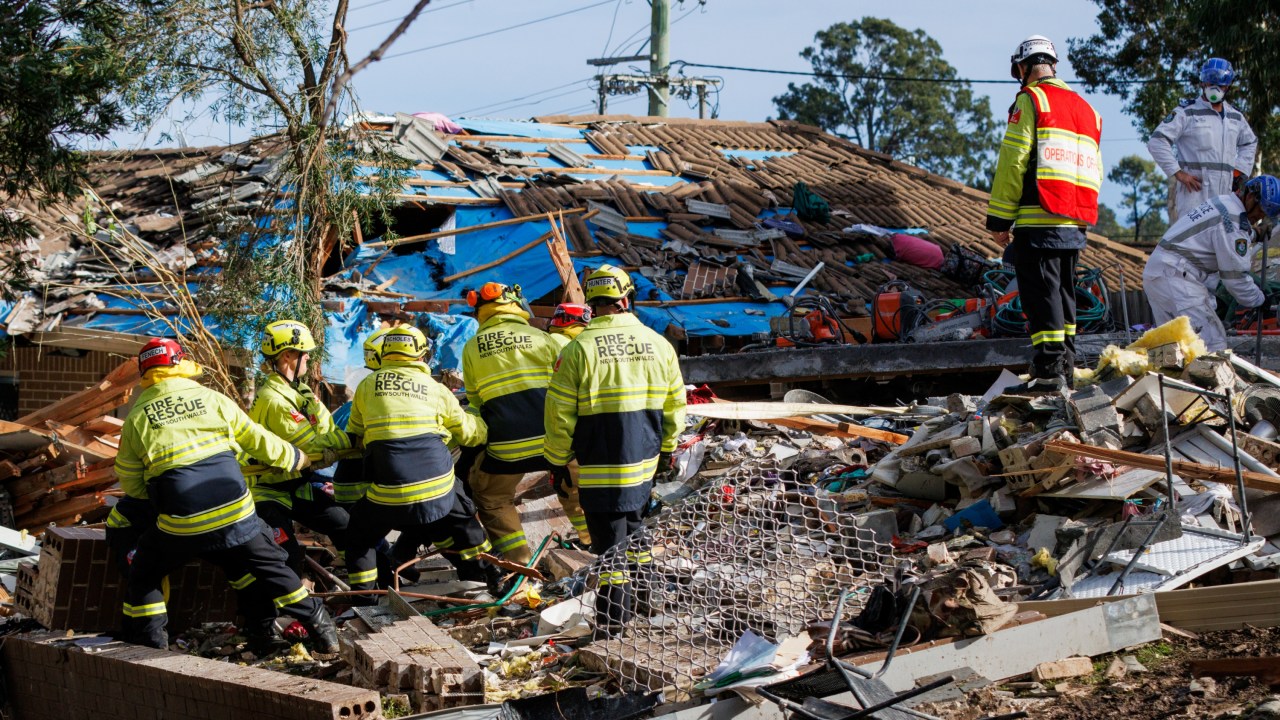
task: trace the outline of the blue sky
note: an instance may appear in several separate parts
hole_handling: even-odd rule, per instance
[[[437,111],[452,115],[526,118],[540,114],[594,112],[595,95],[588,81],[594,70],[586,65],[587,58],[638,53],[648,34],[650,8],[646,0],[437,0],[384,58],[355,77],[354,84],[364,109],[391,112]],[[1007,76],[1009,54],[1026,35],[1048,35],[1067,56],[1059,68],[1060,77],[1075,78],[1065,39],[1093,34],[1097,7],[1085,0],[1032,3],[1021,0],[902,0],[896,3],[824,0],[705,0],[672,1],[671,60],[802,71],[810,68],[797,54],[812,41],[814,33],[831,24],[870,15],[886,17],[909,29],[921,28],[941,44],[945,57],[964,78],[999,79]],[[761,121],[776,114],[771,100],[795,77],[693,69],[687,72],[719,73],[725,81],[719,100],[719,115],[723,119]],[[351,0],[349,53],[354,62],[381,41],[395,23],[413,4],[413,0]],[[1117,96],[1087,95],[1104,117],[1104,162],[1146,151]],[[246,131],[200,117],[181,128],[189,145],[204,145],[244,139]],[[120,132],[103,146],[134,147],[159,144],[159,133],[176,134],[174,118],[159,118],[150,134]],[[1002,118],[1017,89],[1012,80],[1003,84],[974,86],[977,93],[989,95],[994,113]],[[646,102],[641,95],[610,98],[610,112],[645,114]],[[516,29],[395,57],[401,53],[485,33],[560,13],[564,16]],[[1103,200],[1115,208],[1121,192],[1110,183],[1104,185]],[[696,117],[696,110],[674,100],[671,115]]]

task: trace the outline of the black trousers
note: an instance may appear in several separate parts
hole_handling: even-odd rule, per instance
[[[167,650],[167,611],[162,587],[164,578],[193,559],[199,558],[218,566],[237,590],[245,591],[253,587],[251,597],[268,600],[274,608],[307,624],[320,610],[320,602],[309,594],[296,573],[288,568],[286,551],[274,542],[270,528],[260,523],[260,530],[243,543],[227,548],[215,550],[203,550],[200,538],[182,538],[151,528],[142,534],[130,565],[124,603],[123,631],[126,640]],[[260,617],[262,613],[242,605],[241,612]]]
[[[616,633],[633,618],[638,607],[647,614],[650,608],[652,592],[651,556],[647,540],[636,532],[642,525],[642,509],[625,512],[585,512],[586,523],[592,539],[592,552],[603,558],[600,565],[596,603],[596,625],[607,634]],[[622,552],[609,550],[621,545],[626,545]]]
[[[1075,360],[1075,324],[1076,320],[1075,269],[1079,254],[1078,250],[1051,249],[1036,247],[1026,238],[1036,230],[1019,229],[1015,232],[1017,245],[1014,256],[1019,295],[1034,349],[1031,371],[1032,377],[1048,379],[1060,377],[1070,384]]]
[[[483,567],[475,557],[491,549],[486,532],[476,516],[474,505],[455,487],[452,507],[448,513],[434,522],[424,524],[407,521],[413,514],[408,506],[382,506],[363,498],[353,507],[348,531],[349,547],[347,552],[348,582],[353,590],[374,590],[379,581],[377,549],[380,545],[385,546],[386,535],[394,528],[410,538],[403,547],[416,549],[419,544],[432,544],[444,552],[444,556],[453,564],[462,580],[484,580]]]
[[[295,535],[294,521],[310,530],[328,536],[339,551],[345,554],[347,542],[346,538],[349,521],[349,513],[326,493],[315,489],[311,500],[295,495],[292,499],[292,509],[273,501],[266,501],[255,504],[259,516],[276,531],[275,538],[288,554],[288,565],[296,574],[303,575],[304,552]]]

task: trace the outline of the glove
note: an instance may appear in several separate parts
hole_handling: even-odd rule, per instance
[[[321,469],[329,467],[337,463],[339,459],[338,453],[335,449],[327,448],[323,450],[323,458],[312,465],[312,469]]]
[[[556,493],[559,497],[566,498],[569,496],[569,490],[573,487],[571,474],[567,466],[552,466],[550,473],[551,483]]]
[[[296,448],[295,451],[299,457],[298,465],[295,469],[297,472],[307,468],[311,465],[311,461],[308,455],[304,452]]]

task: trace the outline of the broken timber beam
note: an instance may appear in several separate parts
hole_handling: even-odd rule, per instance
[[[1068,455],[1104,460],[1113,464],[1160,471],[1165,469],[1165,458],[1159,455],[1150,455],[1062,441],[1052,441],[1045,444],[1046,449]],[[1172,460],[1172,471],[1183,478],[1230,484],[1235,483],[1235,472],[1233,468],[1207,465],[1186,461]],[[1270,492],[1280,492],[1280,477],[1242,469],[1241,474],[1244,484],[1248,488]]]

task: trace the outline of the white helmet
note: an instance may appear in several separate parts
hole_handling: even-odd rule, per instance
[[[1056,64],[1059,60],[1054,44],[1046,37],[1039,35],[1032,35],[1020,43],[1010,59],[1011,65],[1011,74],[1014,79],[1019,79],[1016,66],[1036,56],[1045,56]]]

